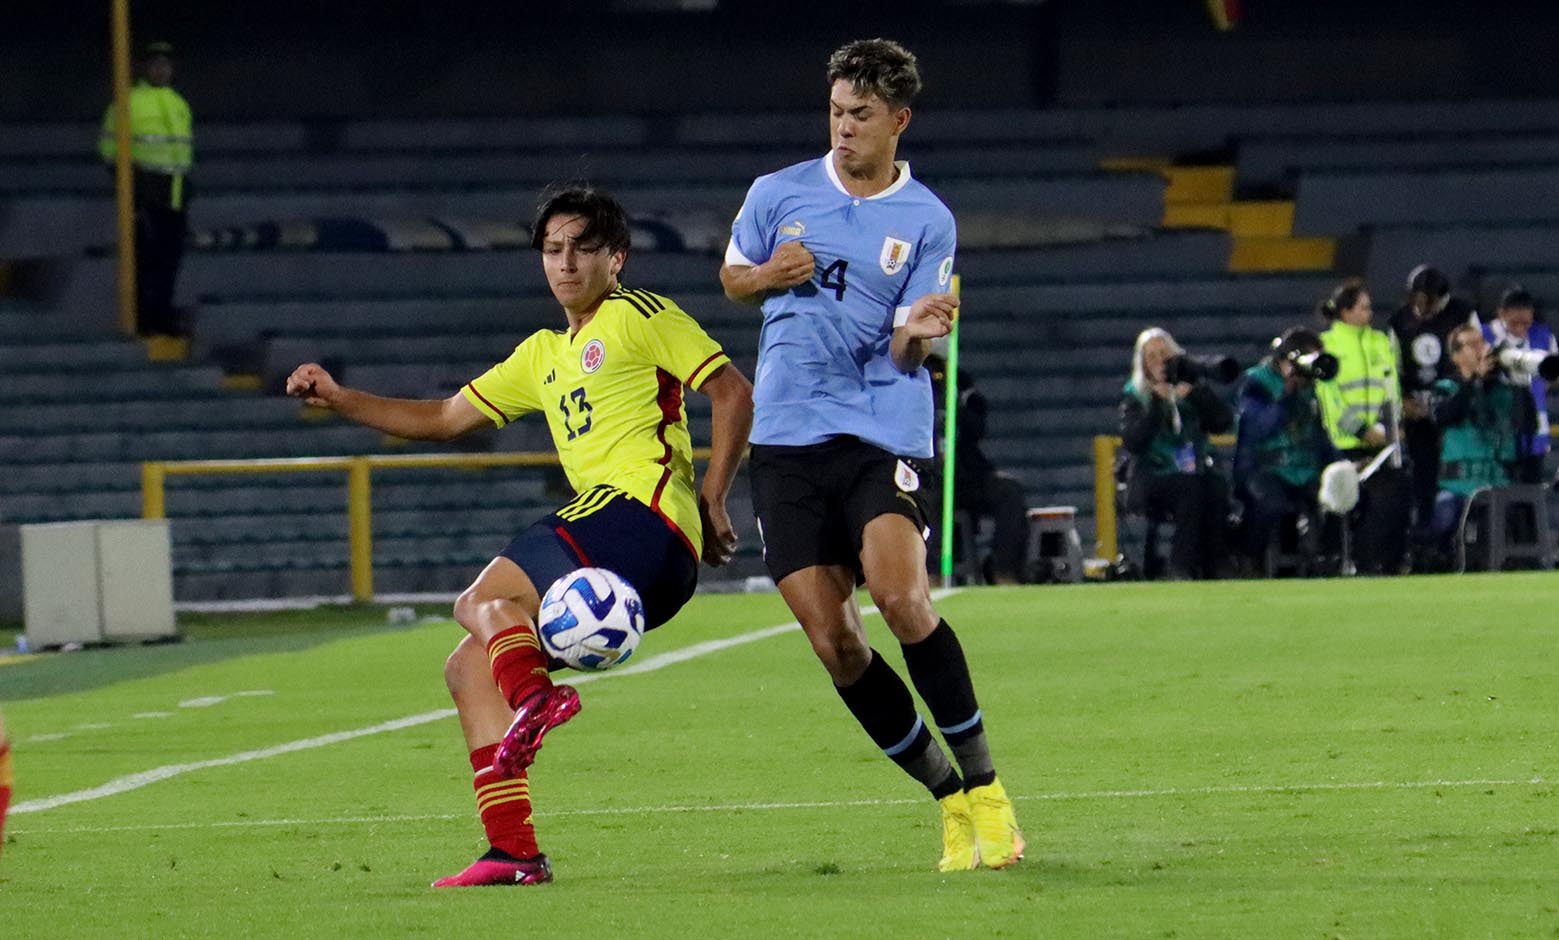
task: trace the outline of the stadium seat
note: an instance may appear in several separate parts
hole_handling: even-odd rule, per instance
[[[302,420],[297,403],[269,395],[298,361],[325,361],[346,380],[392,394],[447,395],[535,329],[556,327],[559,314],[524,239],[540,181],[584,173],[618,192],[640,215],[627,283],[672,295],[751,373],[762,317],[725,300],[714,277],[730,220],[752,175],[818,152],[818,114],[778,113],[449,118],[342,117],[255,123],[201,123],[202,188],[180,292],[196,331],[190,365],[151,366],[137,344],[112,337],[113,258],[80,254],[112,229],[105,178],[89,150],[96,123],[10,126],[0,136],[0,255],[73,253],[52,270],[57,292],[44,304],[0,298],[0,448],[21,455],[0,485],[8,514],[40,519],[138,511],[139,460],[419,451],[333,420]],[[1091,437],[1113,432],[1132,341],[1146,325],[1164,326],[1193,351],[1229,353],[1247,366],[1334,287],[1335,273],[1229,275],[1230,231],[1163,228],[1166,174],[1111,157],[1221,153],[1236,185],[1295,197],[1295,231],[1351,240],[1346,264],[1364,263],[1384,308],[1411,266],[1430,259],[1467,280],[1482,301],[1512,280],[1559,296],[1559,218],[1548,220],[1542,194],[1559,186],[1559,100],[1493,102],[1144,105],[941,111],[920,114],[903,153],[959,214],[964,310],[960,355],[991,403],[988,452],[1041,502],[1076,505],[1083,536],[1092,527]],[[170,478],[166,498],[182,554],[179,596],[236,596],[242,590],[345,590],[343,540],[345,479],[332,473],[281,478]],[[373,486],[383,585],[457,586],[523,521],[555,504],[539,471],[377,472]],[[468,446],[547,449],[545,429],[525,422]],[[707,435],[708,401],[687,396],[695,435]],[[233,373],[261,377],[261,391],[230,391]],[[758,565],[749,528],[743,564]],[[287,544],[308,548],[282,564]]]

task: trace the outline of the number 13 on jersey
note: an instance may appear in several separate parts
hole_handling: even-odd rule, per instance
[[[587,399],[585,388],[580,386],[567,395],[560,396],[558,404],[567,434],[567,440],[573,440],[577,437],[586,433],[591,429],[593,408]],[[575,405],[571,412],[569,404],[571,398]],[[578,419],[582,422],[576,427],[573,419]]]

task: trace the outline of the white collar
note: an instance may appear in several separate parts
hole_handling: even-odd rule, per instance
[[[825,168],[829,179],[840,192],[852,198],[864,198],[874,200],[888,197],[900,191],[912,179],[910,164],[906,161],[895,161],[894,165],[898,171],[898,178],[882,191],[867,197],[856,197],[846,189],[840,179],[833,159],[834,151],[830,150],[824,157]]]

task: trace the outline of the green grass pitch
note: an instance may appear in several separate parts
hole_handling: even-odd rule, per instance
[[[844,710],[798,631],[772,634],[641,673],[610,674],[581,687],[585,711],[549,740],[531,777],[538,833],[558,880],[540,888],[431,891],[429,881],[463,867],[483,848],[463,745],[441,684],[441,662],[461,631],[443,618],[392,628],[376,610],[193,621],[186,644],[57,655],[0,667],[0,702],[14,742],[18,804],[0,857],[0,938],[93,938],[697,937],[706,938],[1502,938],[1559,936],[1559,802],[1555,798],[1559,679],[1553,575],[966,590],[939,602],[971,659],[996,759],[1030,841],[1026,861],[1010,870],[938,875],[939,825],[934,803],[873,748]],[[777,596],[702,596],[638,651],[642,660],[789,621]],[[879,620],[868,621],[876,645],[897,665],[900,654]],[[414,716],[422,722],[353,737],[340,734]]]

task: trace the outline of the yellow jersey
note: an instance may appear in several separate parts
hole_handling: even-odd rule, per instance
[[[655,511],[679,533],[697,558],[701,554],[702,532],[695,491],[690,439],[683,396],[683,385],[696,389],[730,359],[716,342],[670,299],[650,292],[619,287],[607,296],[592,319],[574,335],[565,330],[543,330],[528,337],[505,359],[463,387],[464,397],[500,427],[529,412],[543,411],[568,481],[578,494],[601,485],[617,488]]]

